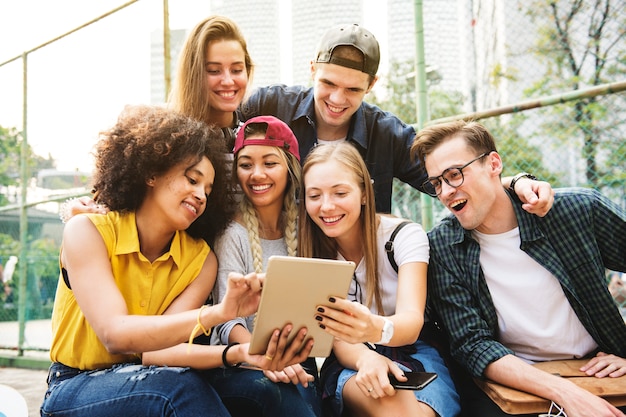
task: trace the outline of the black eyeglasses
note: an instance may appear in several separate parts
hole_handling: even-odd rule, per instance
[[[436,177],[429,177],[422,185],[425,192],[431,196],[436,197],[442,192],[442,179],[450,186],[456,188],[462,185],[464,181],[464,176],[462,170],[464,169],[474,162],[490,154],[491,151],[482,154],[460,167],[454,167],[448,168],[442,172],[442,174]]]

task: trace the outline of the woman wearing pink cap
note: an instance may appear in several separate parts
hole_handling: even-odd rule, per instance
[[[233,150],[234,154],[233,180],[242,191],[242,199],[234,220],[216,243],[215,251],[219,260],[218,277],[213,294],[215,302],[219,302],[224,296],[227,287],[228,277],[232,272],[244,275],[264,272],[268,257],[274,255],[295,256],[297,247],[297,198],[300,179],[300,158],[297,140],[288,126],[274,116],[260,116],[248,120],[238,132]],[[239,368],[214,370],[209,373],[210,381],[233,416],[321,416],[321,409],[317,386],[317,368],[312,358],[303,363],[288,367],[279,372],[263,371]],[[226,345],[249,342],[254,324],[254,315],[232,320],[216,327],[212,336],[212,343]]]

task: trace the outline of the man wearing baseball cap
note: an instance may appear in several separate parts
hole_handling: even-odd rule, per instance
[[[274,115],[289,125],[299,142],[302,160],[315,145],[343,141],[348,141],[355,145],[365,160],[374,183],[377,212],[391,213],[392,187],[394,177],[420,190],[427,177],[425,171],[418,161],[412,161],[410,154],[411,145],[416,134],[414,129],[393,115],[363,101],[365,96],[375,86],[380,58],[379,44],[373,34],[357,24],[347,24],[330,28],[322,37],[311,65],[313,87],[276,85],[257,89],[246,102],[240,106],[241,119],[245,120],[258,115]],[[523,175],[516,183],[516,192],[522,201],[529,203],[523,207],[536,214],[544,215],[552,204],[553,192],[548,183],[531,180]],[[511,179],[503,179],[503,184],[508,187]]]

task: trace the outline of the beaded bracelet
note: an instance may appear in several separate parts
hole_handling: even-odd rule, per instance
[[[241,366],[243,362],[239,362],[233,365],[230,365],[227,361],[226,356],[227,352],[231,347],[239,344],[238,342],[234,342],[229,344],[228,344],[222,353],[222,362],[225,368],[237,368]]]
[[[61,204],[59,208],[59,217],[63,224],[64,223],[65,223],[73,216],[71,208],[74,203],[79,199],[76,198],[70,198]]]

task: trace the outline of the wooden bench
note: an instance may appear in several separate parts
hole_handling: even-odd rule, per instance
[[[594,394],[603,398],[615,406],[626,406],[626,376],[615,378],[599,378],[587,376],[578,369],[589,361],[583,358],[582,360],[569,360],[542,362],[534,365],[541,370],[567,378],[578,386],[587,390]],[[547,412],[551,405],[551,401],[535,395],[507,387],[491,381],[475,379],[477,385],[505,412],[511,414],[526,414]]]

